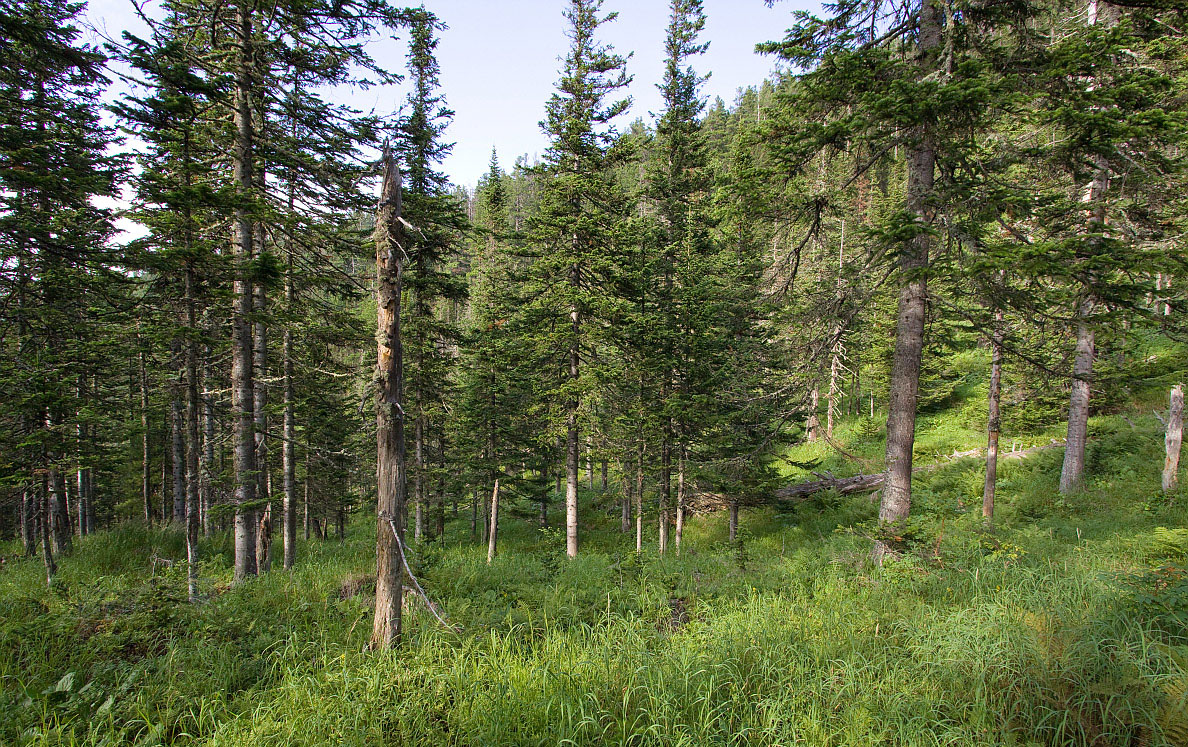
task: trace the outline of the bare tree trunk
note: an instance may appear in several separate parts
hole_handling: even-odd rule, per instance
[[[487,563],[491,564],[495,557],[497,546],[498,511],[500,482],[498,478],[494,482],[494,486],[490,506],[490,514],[488,538],[488,544]]]
[[[576,557],[578,550],[578,491],[579,469],[579,438],[577,413],[580,402],[576,395],[571,397],[567,405],[566,430],[566,552],[568,557]],[[569,378],[571,383],[575,385],[579,377],[580,353],[579,354],[580,314],[575,305],[571,310],[572,337],[569,353]],[[576,266],[572,272],[571,283],[574,288],[580,287],[580,280]]]
[[[415,417],[414,432],[414,452],[415,456],[414,473],[414,489],[415,511],[414,538],[418,544],[423,540],[425,527],[424,458],[424,417],[419,413]],[[421,402],[420,398],[421,394],[418,389],[418,410]]]
[[[1166,455],[1164,468],[1162,474],[1162,488],[1165,493],[1174,493],[1178,488],[1178,472],[1183,432],[1183,418],[1184,398],[1182,385],[1178,384],[1171,389],[1169,413],[1166,430],[1165,441],[1165,449]]]
[[[1092,370],[1094,355],[1094,331],[1087,320],[1093,304],[1087,300],[1080,306],[1072,384],[1070,388],[1070,401],[1065,452],[1058,490],[1063,494],[1072,493],[1080,487],[1083,479]]]
[[[272,528],[271,479],[269,460],[267,401],[267,328],[262,318],[266,311],[267,301],[263,285],[257,284],[253,290],[253,306],[257,319],[252,326],[254,382],[253,395],[253,411],[257,477],[256,488],[257,500],[263,500],[263,507],[258,516],[256,561],[258,573],[268,572],[271,566]],[[258,245],[257,255],[262,254],[262,236],[258,234],[255,238]]]
[[[644,458],[645,448],[642,438],[638,440],[636,470],[636,486],[634,498],[635,508],[636,552],[642,552],[643,536],[643,519]]]
[[[143,348],[143,342],[141,342],[141,348],[138,354],[140,399],[142,462],[141,486],[145,521],[147,525],[152,525],[151,482],[151,477],[148,388],[145,355]]]
[[[680,445],[678,449],[677,490],[676,518],[674,540],[675,551],[678,556],[680,553],[686,509],[686,458],[684,446]]]
[[[995,326],[992,342],[992,356],[988,398],[988,440],[983,501],[983,517],[988,522],[993,521],[1000,429],[1000,406],[1001,376],[1003,356],[1003,311],[995,310]]]
[[[253,334],[250,319],[253,307],[253,292],[247,264],[254,247],[254,227],[247,205],[253,192],[253,146],[254,134],[251,110],[253,86],[252,7],[242,1],[237,8],[236,78],[233,98],[234,142],[232,151],[233,177],[239,202],[234,211],[232,251],[235,268],[232,321],[233,328],[231,381],[234,428],[235,515],[234,522],[234,583],[240,583],[257,573],[255,500],[257,483],[254,430]]]
[[[213,474],[215,458],[214,444],[215,434],[215,427],[213,399],[214,395],[210,390],[211,379],[209,362],[211,353],[209,346],[204,346],[203,386],[202,409],[203,450],[201,454],[200,473],[200,491],[201,523],[203,536],[209,537],[211,533],[210,509],[214,503],[214,487]]]
[[[810,412],[806,421],[807,441],[811,443],[817,441],[819,436],[819,420],[818,416],[819,404],[819,387],[814,383],[810,396]]]
[[[66,494],[66,481],[61,470],[52,466],[49,471],[50,507],[50,518],[54,551],[59,554],[69,553],[72,549],[72,534],[70,516]]]
[[[661,466],[658,517],[659,528],[658,549],[661,555],[666,554],[669,537],[669,510],[671,486],[671,448],[667,432],[663,437],[661,447]]]
[[[730,542],[736,541],[737,537],[739,522],[739,507],[737,499],[732,499],[729,506],[729,538]]]
[[[899,263],[904,282],[899,298],[895,346],[891,373],[887,423],[886,462],[888,473],[881,500],[879,518],[880,524],[898,524],[907,518],[910,511],[913,446],[927,295],[924,271],[928,267],[931,238],[924,228],[932,222],[933,210],[927,202],[934,185],[936,149],[933,133],[927,125],[919,125],[907,154],[908,174],[905,206],[921,228],[906,248]],[[940,11],[935,0],[924,0],[921,6],[917,47],[918,63],[924,75],[932,71],[935,54],[941,43]],[[889,547],[881,540],[875,543],[873,555],[879,563]]]
[[[36,554],[37,532],[37,520],[38,508],[35,488],[27,486],[21,492],[21,531],[25,557],[33,558]]]
[[[198,595],[198,538],[200,526],[200,493],[199,403],[200,393],[198,384],[199,370],[197,343],[194,338],[197,328],[195,273],[191,263],[187,263],[185,282],[187,325],[190,333],[185,347],[186,409],[186,499],[185,503],[188,597],[190,602],[196,602]]]
[[[283,394],[284,402],[282,460],[283,484],[283,568],[290,571],[295,563],[296,547],[296,493],[295,410],[293,372],[293,336],[291,325],[286,325],[283,334],[282,350],[283,362]],[[285,285],[285,297],[287,309],[293,310],[295,305],[295,293],[293,273],[293,246],[288,245]],[[292,196],[290,196],[290,210],[292,210]]]
[[[631,519],[632,493],[630,480],[624,467],[622,478],[621,520],[621,532],[625,534],[629,532],[631,528]]]
[[[372,648],[390,648],[399,641],[401,629],[403,527],[406,493],[403,393],[403,353],[401,341],[400,312],[403,267],[400,259],[402,238],[400,173],[389,148],[384,144],[381,198],[377,212],[375,234],[377,278],[377,342],[378,354],[376,380],[377,459],[377,568],[375,613],[371,643]]]
[[[471,535],[472,541],[478,542],[478,507],[479,499],[477,491],[471,490],[471,504],[472,502],[471,513]]]
[[[184,412],[180,382],[174,381],[170,387],[170,424],[172,451],[171,456],[172,481],[173,485],[171,522],[180,524],[185,519],[186,481],[186,454]],[[173,359],[175,363],[182,364],[179,341],[175,341]]]
[[[39,510],[41,531],[41,541],[43,552],[43,557],[46,573],[47,586],[52,586],[53,578],[57,570],[52,544],[50,524],[51,520],[50,503],[48,483],[48,477],[43,474],[40,495],[40,506]]]

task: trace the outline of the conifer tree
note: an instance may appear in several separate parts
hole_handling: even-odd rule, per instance
[[[630,82],[624,70],[625,60],[595,38],[599,26],[616,18],[615,12],[600,16],[602,0],[571,0],[566,10],[570,44],[556,91],[547,103],[544,128],[551,140],[541,169],[544,180],[539,211],[530,218],[528,233],[535,254],[524,306],[540,356],[564,373],[562,381],[550,389],[548,397],[554,404],[555,422],[563,423],[566,485],[566,553],[573,558],[578,550],[579,425],[583,398],[593,390],[595,378],[589,366],[601,325],[610,319],[615,302],[615,282],[621,268],[619,254],[623,251],[629,204],[614,177],[613,167],[624,155],[614,147],[616,136],[612,121],[626,110],[630,101],[609,99]]]

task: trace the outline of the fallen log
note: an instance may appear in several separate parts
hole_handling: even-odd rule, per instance
[[[828,473],[822,474],[814,473],[819,479],[790,485],[776,490],[773,495],[776,500],[801,500],[820,492],[832,489],[843,495],[855,493],[874,491],[882,486],[886,476],[885,472],[869,474],[861,474],[849,477],[837,478]],[[950,464],[959,459],[984,455],[984,449],[974,449],[963,452],[954,452],[946,461],[914,468],[912,473],[929,472]],[[1032,454],[1065,446],[1062,441],[1013,452],[1000,453],[999,460],[1023,458]]]

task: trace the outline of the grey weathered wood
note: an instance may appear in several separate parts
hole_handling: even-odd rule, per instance
[[[1182,385],[1178,384],[1171,389],[1169,413],[1167,420],[1165,439],[1165,448],[1166,456],[1162,476],[1162,487],[1164,491],[1169,493],[1178,489],[1178,473],[1183,431],[1183,416],[1184,398]]]

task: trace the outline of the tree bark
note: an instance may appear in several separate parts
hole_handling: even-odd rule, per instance
[[[267,328],[262,319],[266,311],[267,301],[264,286],[258,282],[253,289],[253,304],[256,320],[252,325],[253,357],[253,412],[256,467],[256,493],[258,501],[263,501],[263,506],[258,515],[256,560],[258,573],[268,572],[271,566],[272,529],[271,474],[269,468],[267,398]],[[262,253],[262,236],[257,234],[254,238],[257,243],[256,257]]]
[[[931,239],[927,229],[933,218],[933,209],[929,204],[935,177],[936,146],[931,128],[927,123],[915,127],[914,140],[907,153],[908,175],[905,205],[917,224],[917,234],[905,248],[900,264],[904,284],[900,293],[888,408],[886,458],[888,473],[879,510],[880,524],[898,524],[907,518],[910,511],[913,446],[927,295],[924,272],[928,265]],[[918,64],[922,75],[930,74],[941,39],[940,12],[935,0],[924,0],[921,6],[917,47]],[[873,556],[880,562],[889,547],[881,540],[874,545]]]
[[[644,442],[641,437],[638,441],[636,467],[636,487],[634,496],[636,540],[636,552],[642,552],[643,536],[643,515],[644,459],[645,449]]]
[[[214,444],[215,428],[213,394],[210,390],[211,379],[210,370],[210,347],[204,344],[203,387],[202,405],[203,411],[202,416],[203,446],[200,465],[200,496],[201,524],[203,536],[209,537],[211,533],[210,509],[214,502],[214,490],[213,473],[215,458]]]
[[[187,488],[185,431],[182,395],[178,381],[174,381],[170,388],[170,429],[172,449],[171,454],[172,484],[173,482],[171,522],[180,524],[184,521],[186,514],[185,505]],[[173,362],[183,365],[179,342],[175,340]]]
[[[497,548],[498,511],[500,483],[498,477],[494,482],[494,486],[490,506],[490,514],[488,538],[488,543],[487,564],[493,563]]]
[[[51,522],[48,476],[43,473],[40,495],[39,507],[41,534],[41,541],[43,553],[43,557],[46,573],[47,586],[52,586],[54,576],[57,570],[52,544],[50,524]]]
[[[1076,341],[1076,348],[1069,404],[1066,445],[1059,485],[1059,492],[1066,495],[1079,489],[1083,480],[1092,370],[1094,357],[1094,331],[1088,320],[1092,305],[1089,300],[1080,305]]]
[[[674,546],[675,552],[679,556],[681,547],[686,511],[686,457],[683,444],[678,449],[676,516],[674,539]]]
[[[658,517],[659,530],[658,545],[658,550],[661,555],[666,554],[669,538],[669,511],[671,484],[671,448],[668,435],[664,435],[661,446],[661,466]]]
[[[141,440],[141,486],[145,523],[152,525],[151,482],[151,472],[149,430],[149,412],[148,389],[146,364],[142,341],[138,355],[140,400]]]
[[[284,402],[282,460],[283,484],[283,568],[290,571],[295,563],[296,549],[296,495],[295,408],[293,374],[293,332],[290,325],[286,325],[283,334],[282,350],[283,362],[283,394]],[[293,248],[290,240],[286,259],[285,294],[286,306],[291,312],[295,310],[294,265]],[[290,210],[293,210],[293,198],[290,194]]]
[[[399,642],[401,632],[402,572],[402,552],[406,490],[403,395],[403,353],[401,341],[400,312],[403,266],[400,258],[402,241],[400,172],[386,144],[383,155],[383,177],[375,231],[377,282],[377,382],[376,405],[377,436],[377,556],[376,602],[371,641],[372,648],[387,649]]]
[[[810,411],[806,423],[807,441],[811,443],[817,441],[819,436],[819,420],[818,416],[819,404],[819,388],[814,382],[810,395]]]
[[[423,540],[425,527],[424,460],[424,416],[419,413],[421,392],[418,386],[417,393],[417,401],[418,413],[415,417],[414,426],[414,492],[415,510],[414,539],[418,544]],[[424,374],[418,369],[418,377]]]
[[[236,190],[237,204],[234,210],[232,250],[233,259],[236,264],[233,291],[232,325],[233,329],[231,382],[234,425],[235,516],[234,521],[234,582],[238,584],[257,573],[256,514],[254,507],[257,483],[254,430],[253,334],[250,319],[253,307],[253,293],[248,264],[254,245],[254,227],[248,207],[253,191],[253,146],[254,134],[251,110],[253,88],[252,9],[245,1],[237,6],[236,68],[233,101],[234,141],[232,151],[232,175]]]
[[[577,413],[580,402],[575,394],[567,403],[566,429],[566,552],[568,557],[576,557],[578,550],[578,492],[579,470],[579,438]],[[579,377],[580,354],[579,349],[581,316],[578,309],[575,305],[570,311],[572,334],[569,352],[569,377],[571,384],[575,386]],[[576,266],[572,272],[571,284],[575,292],[580,285],[580,278]]]
[[[1165,450],[1166,454],[1165,463],[1162,474],[1162,488],[1165,493],[1174,493],[1178,488],[1178,472],[1183,432],[1183,418],[1184,398],[1182,385],[1178,384],[1171,389],[1170,398],[1169,415],[1167,421],[1165,440]]]
[[[186,413],[186,496],[185,507],[188,596],[190,603],[198,600],[198,538],[200,526],[200,490],[199,406],[200,394],[198,383],[199,370],[197,341],[193,338],[198,331],[196,305],[196,279],[192,263],[187,263],[185,282],[187,325],[189,333],[185,347]]]
[[[988,398],[988,434],[985,478],[983,500],[983,517],[988,522],[993,521],[1000,429],[1001,425],[1000,410],[1001,377],[1003,357],[1003,311],[995,310],[995,325],[992,342],[992,356]]]

